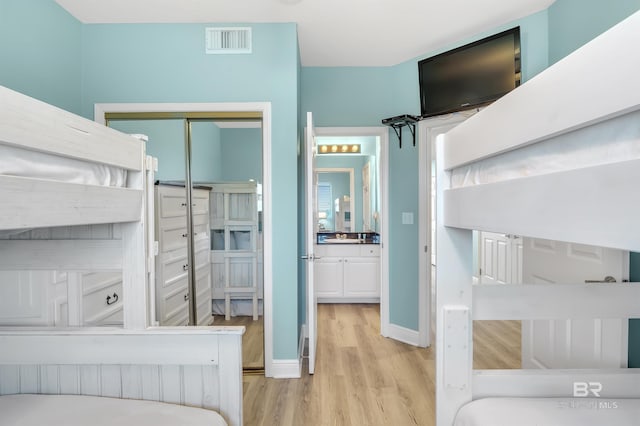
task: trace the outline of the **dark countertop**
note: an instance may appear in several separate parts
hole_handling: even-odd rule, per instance
[[[183,181],[164,181],[156,180],[154,184],[156,185],[173,186],[181,187],[185,187],[185,182]],[[192,186],[193,189],[198,189],[211,190],[211,187],[202,185],[194,184]]]
[[[319,244],[379,244],[380,241],[379,234],[375,232],[320,232],[316,234],[316,243]],[[331,240],[341,240],[339,241],[329,241]]]

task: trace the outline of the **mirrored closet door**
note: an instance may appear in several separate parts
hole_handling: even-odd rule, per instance
[[[244,325],[247,329],[243,341],[243,362],[246,370],[262,371],[264,367],[263,295],[262,182],[262,139],[261,118],[255,114],[233,117],[234,113],[216,113],[170,118],[160,113],[119,113],[108,116],[109,126],[130,134],[143,134],[148,137],[147,153],[159,159],[156,177],[155,230],[157,243],[155,303],[156,319],[159,325]]]

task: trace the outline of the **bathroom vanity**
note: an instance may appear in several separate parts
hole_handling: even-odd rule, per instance
[[[380,248],[377,234],[369,233],[350,233],[346,234],[332,233],[326,234],[318,234],[315,249],[315,284],[318,303],[379,303],[380,297]]]

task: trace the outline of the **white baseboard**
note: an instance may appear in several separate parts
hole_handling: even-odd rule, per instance
[[[301,368],[302,364],[299,359],[274,359],[272,365],[271,373],[273,378],[282,379],[301,378]]]
[[[387,337],[392,338],[401,342],[409,344],[415,346],[420,346],[420,335],[418,331],[406,328],[398,325],[392,324],[388,324],[387,330]]]
[[[319,297],[316,302],[320,304],[322,303],[339,304],[337,303],[348,304],[361,303],[372,304],[376,304],[380,303],[380,297],[374,297],[368,298],[364,297],[356,298],[334,297]]]

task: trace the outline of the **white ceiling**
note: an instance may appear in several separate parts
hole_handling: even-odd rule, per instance
[[[554,0],[287,0],[55,0],[64,8],[83,23],[254,23],[297,22],[302,66],[390,66],[412,59],[479,33],[547,8]]]

